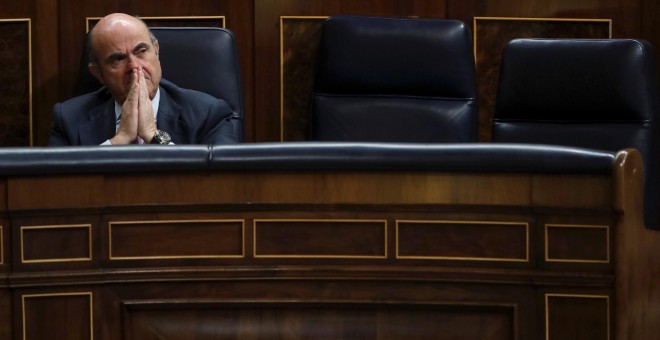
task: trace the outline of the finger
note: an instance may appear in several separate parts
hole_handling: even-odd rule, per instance
[[[138,71],[140,85],[139,98],[139,111],[138,134],[144,139],[148,139],[152,135],[156,128],[153,109],[151,100],[150,100],[148,87],[144,75],[144,70],[141,66]]]
[[[137,70],[133,69],[131,75],[131,85],[128,92],[126,100],[127,101],[129,106],[133,105],[133,103],[132,102],[137,100],[137,96],[139,93],[139,86],[137,74]]]
[[[148,100],[149,98],[148,92],[148,88],[144,74],[144,71],[142,67],[140,67],[138,73],[139,77],[140,95],[142,98],[142,100]]]

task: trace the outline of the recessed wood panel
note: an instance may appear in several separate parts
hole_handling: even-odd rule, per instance
[[[194,308],[165,303],[145,307],[129,306],[126,312],[127,328],[124,337],[131,339],[185,339],[189,338],[220,339],[453,339],[514,339],[515,309],[510,306],[427,305],[331,303],[319,301],[315,303],[212,303]]]
[[[32,80],[31,19],[0,19],[0,68],[0,111],[3,117],[0,121],[0,146],[32,146]]]
[[[310,139],[309,133],[311,98],[313,87],[315,70],[320,46],[322,26],[327,16],[282,16],[280,20],[281,80],[281,141],[304,141]]]
[[[244,220],[179,220],[177,221],[118,221],[109,223],[109,259],[114,260],[143,259],[210,258],[244,257]]]
[[[8,204],[7,200],[7,196],[7,194],[0,195],[0,212],[6,211],[7,209]],[[7,179],[5,178],[0,178],[0,193],[6,193],[7,191]]]
[[[527,223],[509,222],[465,221],[410,221],[402,220],[397,222],[397,258],[402,259],[467,260],[529,262],[529,227]]]
[[[545,302],[546,304],[546,340],[562,340],[566,339],[597,340],[605,340],[610,339],[609,306],[609,296],[593,295],[546,294]]]
[[[0,318],[0,339],[13,339],[12,334],[12,324],[14,321],[12,317],[10,317],[12,309],[12,294],[10,290],[3,287],[0,291],[0,310],[2,314],[7,316]]]
[[[64,225],[42,226],[24,226],[20,227],[21,237],[21,263],[69,262],[80,261],[91,261],[92,253],[91,232],[91,224],[84,225]]]
[[[23,339],[46,339],[89,340],[94,339],[93,326],[93,305],[91,292],[32,294],[22,295],[22,324]]]
[[[381,220],[254,220],[254,247],[255,257],[264,257],[333,258],[383,258],[387,257],[386,247],[387,241],[386,221]]]
[[[575,225],[548,224],[545,227],[545,237],[546,261],[551,262],[559,262],[608,263],[610,258],[609,237],[609,226]]]
[[[3,265],[4,263],[4,253],[5,249],[4,242],[4,230],[3,226],[0,226],[0,265]]]

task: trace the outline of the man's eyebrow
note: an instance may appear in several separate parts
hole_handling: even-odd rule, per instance
[[[120,52],[117,52],[110,54],[107,58],[108,61],[120,60],[126,57],[126,53]]]
[[[145,48],[149,49],[149,45],[146,43],[142,42],[134,47],[132,51],[134,53],[138,52],[141,49]]]

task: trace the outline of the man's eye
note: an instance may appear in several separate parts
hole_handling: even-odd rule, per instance
[[[118,57],[113,57],[109,59],[109,61],[110,65],[115,66],[119,65],[125,58],[121,56],[116,56]]]

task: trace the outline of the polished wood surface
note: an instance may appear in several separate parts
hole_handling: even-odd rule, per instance
[[[1,210],[4,260],[0,266],[0,315],[13,315],[0,321],[0,336],[17,339],[147,339],[160,337],[183,339],[216,336],[270,338],[334,338],[545,339],[654,339],[658,332],[658,258],[653,255],[660,244],[658,232],[643,228],[641,203],[642,195],[641,159],[636,151],[620,151],[611,176],[405,172],[286,172],[279,171],[170,173],[153,176],[136,174],[22,176],[5,177],[2,195],[8,202]]]

